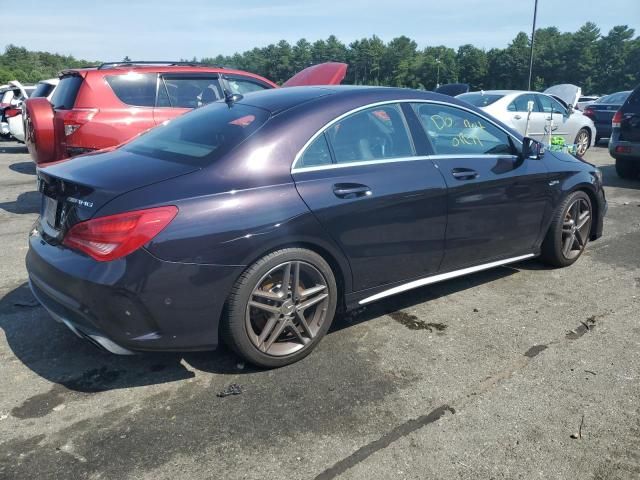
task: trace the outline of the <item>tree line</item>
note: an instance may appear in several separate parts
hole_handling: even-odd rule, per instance
[[[377,36],[357,40],[347,45],[332,35],[326,39],[313,42],[301,39],[293,45],[283,39],[277,43],[228,56],[222,55],[200,58],[200,62],[232,67],[253,72],[280,83],[307,66],[328,61],[346,62],[350,65],[344,83],[434,89],[437,84],[461,82],[470,84],[472,89],[526,89],[528,81],[530,38],[525,32],[519,32],[506,48],[482,49],[470,44],[460,46],[457,50],[446,46],[430,46],[420,49],[415,41],[405,36],[399,36],[386,43]],[[581,86],[584,93],[602,94],[631,88],[640,83],[640,37],[635,36],[635,30],[625,25],[615,26],[605,36],[593,22],[587,22],[575,32],[561,32],[555,26],[536,30],[534,48],[533,89],[540,90],[557,83],[572,83]],[[93,65],[98,63],[50,53],[30,51],[24,48],[9,45],[0,57],[0,84],[16,78],[20,81],[31,82],[55,76],[58,71],[67,68]]]

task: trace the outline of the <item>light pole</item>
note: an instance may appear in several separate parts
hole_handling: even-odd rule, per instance
[[[436,58],[437,70],[437,79],[436,88],[439,88],[440,84],[439,83],[439,78],[440,66],[440,62],[439,58]]]
[[[531,39],[530,56],[529,74],[528,85],[528,90],[531,90],[532,76],[533,60],[534,46],[535,34],[536,22],[537,12],[538,0],[535,0],[533,22]]]

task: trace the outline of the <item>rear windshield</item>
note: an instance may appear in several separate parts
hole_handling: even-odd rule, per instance
[[[595,103],[608,104],[620,104],[620,105],[624,103],[631,92],[626,90],[625,92],[619,92],[604,96],[598,99]]]
[[[55,87],[54,85],[47,83],[38,83],[33,92],[30,96],[30,98],[39,98],[46,97],[52,92]]]
[[[70,75],[62,78],[52,97],[51,102],[54,109],[66,109],[64,110],[73,109],[77,95],[83,80],[80,76],[74,75]]]
[[[456,98],[467,102],[477,107],[482,107],[490,105],[504,97],[504,95],[500,94],[489,94],[478,92],[472,93],[467,93],[459,95]]]
[[[269,119],[269,112],[259,108],[238,104],[230,108],[223,102],[216,102],[190,112],[152,130],[121,147],[126,151],[146,156],[202,167],[208,165],[241,143],[261,127]]]
[[[640,112],[640,86],[634,90],[630,95],[623,106],[624,111]]]

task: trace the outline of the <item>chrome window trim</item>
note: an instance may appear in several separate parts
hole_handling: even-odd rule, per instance
[[[390,296],[413,289],[477,272],[520,261],[534,257],[534,253],[518,256],[461,269],[450,272],[428,276],[420,279],[411,281],[365,298],[359,301],[359,304],[362,305]]]
[[[390,163],[401,161],[424,160],[434,159],[449,155],[437,155],[427,156],[405,157],[393,159],[385,159],[357,162],[352,162],[337,164],[332,164],[309,167],[302,167],[296,168],[296,165],[305,151],[318,136],[323,133],[329,128],[343,119],[362,110],[390,104],[417,103],[438,104],[460,109],[480,117],[505,133],[514,141],[522,145],[522,141],[515,137],[508,131],[483,114],[463,106],[436,100],[414,99],[398,99],[376,102],[358,107],[344,113],[328,122],[315,133],[303,146],[297,153],[292,164],[290,172],[292,173],[310,171],[314,171],[363,165]],[[481,154],[475,154],[474,157],[485,156]],[[411,133],[409,128],[407,124],[408,133]],[[497,155],[502,157],[507,155]]]

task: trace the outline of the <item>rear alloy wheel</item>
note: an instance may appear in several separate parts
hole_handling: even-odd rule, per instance
[[[556,267],[564,267],[573,264],[582,254],[589,240],[592,222],[592,206],[589,196],[584,192],[578,191],[572,193],[564,200],[555,213],[542,246],[541,259],[546,263]]]
[[[629,159],[623,158],[617,158],[615,165],[616,172],[619,177],[625,179],[636,179],[640,171],[640,161],[633,161]]]
[[[292,248],[277,251],[262,258],[252,265],[238,280],[229,298],[227,317],[222,325],[223,335],[229,346],[251,363],[261,367],[277,367],[298,361],[310,353],[330,327],[336,309],[337,291],[335,279],[331,268],[321,256],[309,250]]]
[[[577,146],[577,150],[576,152],[577,156],[582,157],[586,154],[587,151],[590,146],[590,138],[591,140],[590,134],[588,130],[583,127],[578,133],[574,142]]]

